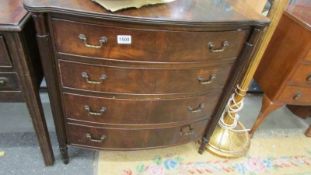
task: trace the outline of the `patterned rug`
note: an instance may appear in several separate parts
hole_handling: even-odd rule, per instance
[[[207,152],[202,155],[197,153],[197,144],[193,143],[169,148],[143,151],[119,152],[102,151],[99,155],[97,169],[97,175],[225,175],[311,175],[311,139],[299,134],[289,135],[283,134],[276,136],[258,136],[253,139],[249,153],[246,157],[237,159],[229,159],[219,158]]]

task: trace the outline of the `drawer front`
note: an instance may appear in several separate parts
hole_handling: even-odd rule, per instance
[[[124,99],[110,98],[87,96],[68,94],[63,94],[65,116],[69,119],[92,122],[110,124],[152,124],[171,123],[175,123],[184,121],[197,120],[204,117],[210,117],[217,103],[220,93],[216,93],[212,95],[201,96],[197,97],[173,99]]]
[[[82,126],[71,124],[67,124],[66,128],[67,134],[68,143],[75,145],[105,149],[124,150],[142,149],[176,145],[181,144],[200,139],[202,137],[205,128],[207,124],[208,120],[207,120],[187,125],[169,128],[153,129],[111,129],[90,127],[86,126]]]
[[[197,69],[161,69],[155,68],[151,69],[119,67],[101,66],[67,61],[59,60],[60,74],[63,87],[98,92],[118,93],[151,94],[186,93],[198,93],[207,92],[205,91],[212,88],[222,89],[229,75],[232,65],[233,64],[224,65],[221,67],[213,67]]]
[[[287,86],[282,92],[280,99],[282,102],[286,102],[288,104],[298,104],[296,105],[303,104],[311,104],[311,88],[307,88],[291,86]]]
[[[12,67],[12,66],[9,54],[7,48],[5,41],[3,36],[0,35],[0,67]]]
[[[0,73],[0,91],[15,91],[19,90],[19,87],[16,73]]]
[[[52,19],[52,24],[56,43],[56,47],[59,52],[72,54],[102,58],[117,59],[142,61],[165,62],[203,61],[212,60],[217,60],[220,58],[236,58],[239,54],[244,44],[249,32],[244,30],[238,31],[212,32],[190,32],[170,31],[152,30],[130,29],[96,25]]]
[[[299,86],[310,86],[311,88],[311,64],[301,64],[297,69],[294,74],[291,78],[289,82],[291,84]]]

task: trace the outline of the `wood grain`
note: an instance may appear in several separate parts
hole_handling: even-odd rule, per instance
[[[238,30],[223,32],[198,32],[168,31],[164,30],[132,28],[117,27],[118,24],[104,24],[100,25],[62,20],[53,18],[52,21],[53,30],[56,43],[56,47],[59,52],[98,58],[105,58],[121,60],[163,62],[204,62],[210,62],[218,60],[222,58],[231,58],[235,59],[238,56],[249,33],[249,30]],[[99,41],[101,37],[107,37],[107,42],[100,48],[92,48],[86,47],[84,42],[79,39],[79,34],[84,34],[87,38],[87,43],[96,46],[100,45]],[[117,37],[119,35],[124,35],[131,36],[132,44],[118,44]],[[229,46],[222,52],[214,52],[210,49],[209,44],[212,43],[215,45],[213,49],[219,49],[223,47],[224,42],[228,42]]]
[[[217,101],[220,95],[220,90],[219,92],[215,92],[208,95],[204,95],[196,97],[161,99],[142,99],[120,98],[109,98],[104,96],[102,97],[67,93],[63,94],[65,115],[68,119],[73,121],[77,120],[104,124],[117,125],[151,125],[168,123],[166,124],[188,121],[193,121],[204,118],[210,118],[215,108],[216,103],[210,103],[210,101]],[[85,105],[89,107],[89,109],[85,109]],[[98,114],[91,114],[96,113]]]

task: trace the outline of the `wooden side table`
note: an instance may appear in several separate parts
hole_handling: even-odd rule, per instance
[[[311,1],[307,0],[297,0],[292,3],[284,13],[282,18],[256,73],[255,78],[263,90],[264,94],[261,111],[253,127],[250,132],[252,136],[255,131],[267,116],[269,113],[286,104],[307,106],[311,104]]]
[[[52,165],[54,162],[54,156],[52,150],[42,107],[39,94],[39,87],[43,77],[36,40],[34,25],[31,16],[23,7],[21,0],[0,0],[0,10],[1,14],[0,21],[0,102],[21,102],[25,101],[29,110],[37,136],[44,159],[45,165]]]

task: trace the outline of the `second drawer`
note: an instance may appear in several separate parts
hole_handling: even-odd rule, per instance
[[[207,95],[195,97],[168,99],[154,99],[150,98],[144,99],[122,99],[98,97],[86,96],[70,94],[67,93],[63,94],[65,116],[71,120],[75,120],[108,124],[151,124],[172,123],[176,123],[184,121],[191,121],[206,117],[210,117],[217,103],[220,93],[218,92],[211,95]]]
[[[210,89],[222,89],[228,77],[231,70],[232,64],[226,64],[221,66],[217,66],[202,68],[191,69],[187,68],[183,69],[141,68],[123,67],[116,67],[105,65],[96,65],[76,62],[60,60],[59,61],[60,74],[63,87],[73,89],[97,92],[110,93],[137,94],[171,94],[204,93]]]

